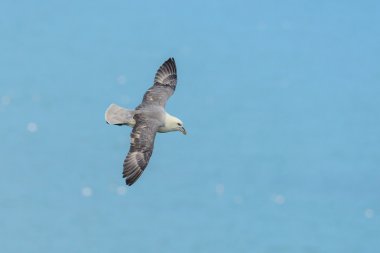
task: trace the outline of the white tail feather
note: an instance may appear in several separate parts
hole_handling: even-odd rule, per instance
[[[133,126],[135,125],[135,121],[133,118],[134,114],[134,110],[132,110],[126,109],[115,104],[111,104],[107,109],[105,113],[105,119],[108,124],[117,125],[126,125]]]

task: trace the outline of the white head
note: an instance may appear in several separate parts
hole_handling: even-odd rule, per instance
[[[166,114],[165,126],[164,128],[167,132],[172,131],[179,131],[186,135],[187,133],[184,127],[183,122],[179,119],[169,114]]]

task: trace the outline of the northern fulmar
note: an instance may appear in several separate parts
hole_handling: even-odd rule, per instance
[[[127,185],[131,186],[141,175],[144,170],[147,166],[153,151],[155,137],[157,132],[164,133],[174,131],[179,131],[186,135],[186,131],[181,120],[171,115],[165,111],[165,105],[169,98],[175,92],[177,81],[177,73],[174,58],[170,58],[162,64],[156,73],[153,86],[149,88],[145,94],[141,103],[134,110],[123,108],[115,104],[111,104],[107,109],[105,113],[105,119],[108,124],[117,125],[127,125],[133,128],[130,137],[130,148],[123,164],[123,178],[125,178]]]

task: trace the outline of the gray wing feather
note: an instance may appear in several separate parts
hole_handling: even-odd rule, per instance
[[[145,94],[143,100],[142,105],[158,105],[164,107],[166,103],[169,98],[174,92],[176,88],[177,80],[177,73],[176,66],[174,58],[170,58],[162,64],[155,75],[154,84]]]
[[[134,127],[130,136],[131,138],[131,143],[129,152],[127,156],[124,161],[123,168],[123,178],[126,178],[126,184],[130,186],[139,178],[144,170],[147,166],[153,151],[155,136],[158,128],[160,124],[157,120],[151,119],[145,117],[141,114],[137,114],[133,117],[136,121],[136,125]]]

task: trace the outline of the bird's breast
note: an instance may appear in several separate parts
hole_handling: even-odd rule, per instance
[[[160,127],[159,127],[157,131],[157,132],[162,133],[164,133],[172,131],[172,130],[164,126]]]

